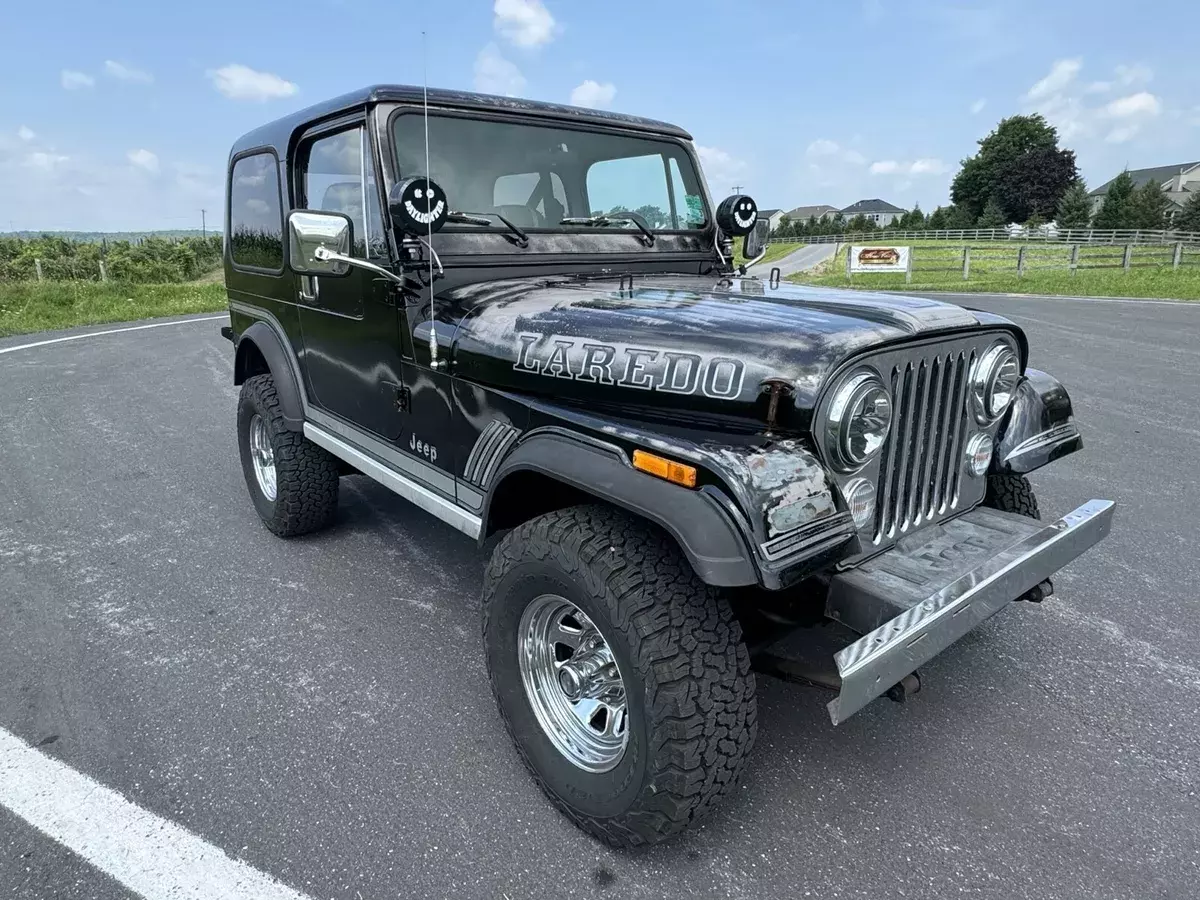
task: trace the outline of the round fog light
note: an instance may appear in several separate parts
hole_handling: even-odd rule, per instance
[[[847,484],[844,493],[855,527],[860,531],[869,524],[873,517],[875,502],[875,488],[866,478],[857,478]]]
[[[993,440],[985,433],[978,433],[971,438],[967,445],[966,452],[966,459],[969,471],[976,477],[984,475],[990,466],[993,453]]]

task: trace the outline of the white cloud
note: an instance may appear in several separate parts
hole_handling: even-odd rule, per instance
[[[292,96],[298,92],[297,85],[272,73],[258,71],[244,65],[231,63],[218,69],[206,71],[207,75],[219,92],[231,99],[263,102],[267,100]]]
[[[474,65],[474,86],[477,91],[508,96],[516,96],[524,90],[526,80],[516,65],[504,58],[495,44],[488,44],[479,52]]]
[[[884,160],[873,162],[869,170],[872,175],[904,175],[909,176],[946,174],[950,169],[942,160],[935,158],[922,158],[911,162],[892,160]],[[904,182],[907,186],[910,182]]]
[[[829,156],[836,155],[841,147],[835,142],[828,139],[819,139],[809,143],[806,153],[812,157]]]
[[[106,60],[104,66],[106,74],[121,81],[148,84],[154,81],[153,75],[146,71],[135,68],[113,60]]]
[[[1126,125],[1113,128],[1105,137],[1105,142],[1110,143],[1117,144],[1126,142],[1134,137],[1140,130],[1138,125]]]
[[[573,89],[570,96],[570,105],[592,108],[606,108],[611,105],[616,93],[616,88],[611,82],[599,83],[593,80],[589,79],[584,81]]]
[[[922,158],[913,162],[909,168],[909,172],[913,175],[934,174],[944,174],[949,171],[949,167],[942,160],[935,158]]]
[[[1133,64],[1129,65],[1118,65],[1115,70],[1118,83],[1123,86],[1131,86],[1148,84],[1153,78],[1153,71],[1147,66],[1143,64]]]
[[[893,174],[899,173],[902,169],[902,165],[898,162],[894,160],[882,160],[872,163],[869,170],[872,175]]]
[[[985,108],[987,101],[983,97],[973,102],[970,107],[970,112],[974,115],[978,115]]]
[[[56,154],[52,152],[36,151],[28,154],[25,159],[25,165],[29,167],[46,171],[51,171],[69,160],[68,156]]]
[[[1144,115],[1155,116],[1161,112],[1161,103],[1157,97],[1144,91],[1132,95],[1114,100],[1105,107],[1105,112],[1110,116],[1116,118],[1125,118]]]
[[[142,148],[128,151],[127,158],[130,163],[150,173],[157,173],[159,169],[159,161],[157,155],[150,151]]]
[[[1073,82],[1082,67],[1082,58],[1058,60],[1054,63],[1049,74],[1035,84],[1030,89],[1026,95],[1026,99],[1034,101],[1043,99],[1060,92]]]
[[[555,20],[540,0],[495,0],[493,8],[494,14],[494,29],[502,36],[517,46],[529,48],[541,46],[553,40],[558,30]]]
[[[700,159],[702,169],[712,192],[718,197],[723,196],[729,191],[734,183],[742,180],[747,169],[745,162],[720,148],[705,146],[697,144],[695,148]]]
[[[32,141],[36,136],[35,132],[31,129],[24,125],[21,125],[17,132],[18,137],[23,141],[26,142]]]
[[[822,138],[811,142],[806,149],[806,154],[809,158],[822,160],[827,162],[832,161],[844,162],[853,165],[860,166],[866,164],[866,158],[857,150],[843,146],[833,140]]]
[[[61,72],[61,85],[64,89],[73,90],[93,87],[95,83],[95,77],[76,70],[63,69]]]
[[[1111,90],[1113,86],[1113,82],[1109,81],[1094,81],[1087,85],[1085,89],[1085,93],[1105,93]]]

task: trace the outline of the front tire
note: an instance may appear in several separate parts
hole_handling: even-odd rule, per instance
[[[755,683],[740,628],[726,600],[699,579],[667,535],[607,507],[577,507],[548,514],[517,527],[497,546],[487,571],[483,594],[483,635],[490,678],[503,720],[531,774],[554,804],[582,828],[613,846],[629,847],[662,841],[704,815],[734,785],[749,755],[756,733]]]
[[[266,527],[280,537],[292,537],[319,530],[331,522],[337,510],[339,481],[337,460],[322,448],[305,439],[303,434],[286,429],[273,378],[269,375],[258,375],[246,380],[242,386],[238,406],[238,430],[240,454],[245,480],[254,505]]]
[[[1026,476],[1010,473],[1003,473],[988,476],[984,505],[1005,512],[1009,512],[1040,520],[1040,512],[1037,500],[1030,482]]]

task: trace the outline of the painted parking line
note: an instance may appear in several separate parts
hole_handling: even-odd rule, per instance
[[[230,856],[177,824],[149,812],[119,794],[28,745],[0,727],[0,805],[27,822],[146,900],[233,900],[238,897],[259,900],[312,900],[264,873]]]
[[[163,322],[105,330],[45,340],[9,347],[0,348],[0,355],[45,346],[103,336],[128,332],[200,322],[216,321],[222,319],[228,319],[228,315],[221,315]]]

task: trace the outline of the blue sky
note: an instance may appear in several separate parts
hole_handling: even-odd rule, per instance
[[[11,3],[0,26],[0,229],[131,229],[199,226],[201,206],[219,224],[224,162],[232,140],[258,123],[372,81],[421,83],[421,28],[429,32],[428,83],[615,109],[677,122],[694,133],[714,195],[740,183],[766,208],[829,203],[840,207],[870,196],[929,209],[944,201],[957,164],[1002,116],[1041,110],[1059,127],[1093,187],[1123,168],[1200,160],[1200,54],[1186,52],[1195,22],[1194,2],[1168,0],[1142,5],[1095,0],[972,2],[917,0],[628,2],[624,0],[431,0],[425,3],[371,0],[209,1],[202,5],[128,0],[113,5],[63,0],[55,4]]]

